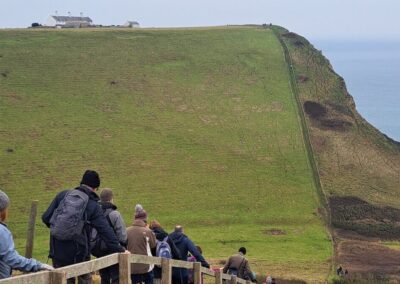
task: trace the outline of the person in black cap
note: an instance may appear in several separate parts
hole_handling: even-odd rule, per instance
[[[121,252],[125,252],[125,250],[120,244],[114,232],[106,218],[98,202],[99,198],[96,192],[100,185],[100,178],[97,172],[92,170],[86,170],[79,186],[72,190],[66,190],[58,193],[49,207],[42,216],[42,220],[50,230],[50,251],[49,256],[52,260],[55,268],[61,267],[89,260],[90,258],[89,245],[91,228],[87,225],[88,223],[97,230],[98,233],[107,245],[110,253]],[[92,283],[91,274],[86,274],[78,277],[78,284],[87,284]],[[68,279],[66,283],[70,284],[75,283],[75,279]]]

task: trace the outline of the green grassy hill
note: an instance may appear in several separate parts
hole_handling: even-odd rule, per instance
[[[330,239],[318,210],[321,206],[305,149],[297,106],[292,92],[282,47],[272,30],[255,27],[229,28],[160,30],[4,30],[0,34],[0,187],[8,193],[12,201],[10,224],[19,250],[23,251],[30,200],[38,198],[40,215],[58,191],[77,185],[84,170],[90,168],[100,172],[103,187],[112,187],[116,193],[116,202],[127,224],[131,224],[135,203],[142,203],[152,219],[157,219],[170,231],[178,222],[203,250],[206,257],[218,263],[243,245],[247,247],[254,270],[282,277],[322,282],[330,272],[332,251]],[[47,260],[48,231],[38,219],[34,257]]]

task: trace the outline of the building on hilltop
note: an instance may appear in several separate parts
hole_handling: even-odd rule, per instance
[[[72,28],[70,27],[76,28],[92,26],[93,22],[89,17],[85,17],[79,16],[81,17],[73,16],[63,16],[53,15],[49,17],[47,21],[46,26],[59,27],[67,27]]]
[[[139,23],[136,21],[127,21],[124,25],[125,27],[136,28],[140,27]]]

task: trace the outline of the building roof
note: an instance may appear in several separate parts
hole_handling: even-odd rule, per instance
[[[50,16],[53,17],[56,21],[61,22],[92,22],[92,20],[88,17],[83,17],[65,16]]]

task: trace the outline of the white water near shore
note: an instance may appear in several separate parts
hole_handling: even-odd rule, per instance
[[[312,42],[317,49],[322,50],[322,52],[330,61],[335,71],[344,78],[349,92],[353,97],[355,101],[357,109],[364,118],[382,132],[395,140],[400,141],[400,40],[388,41],[390,40],[365,40],[361,41],[347,40],[313,40]]]

